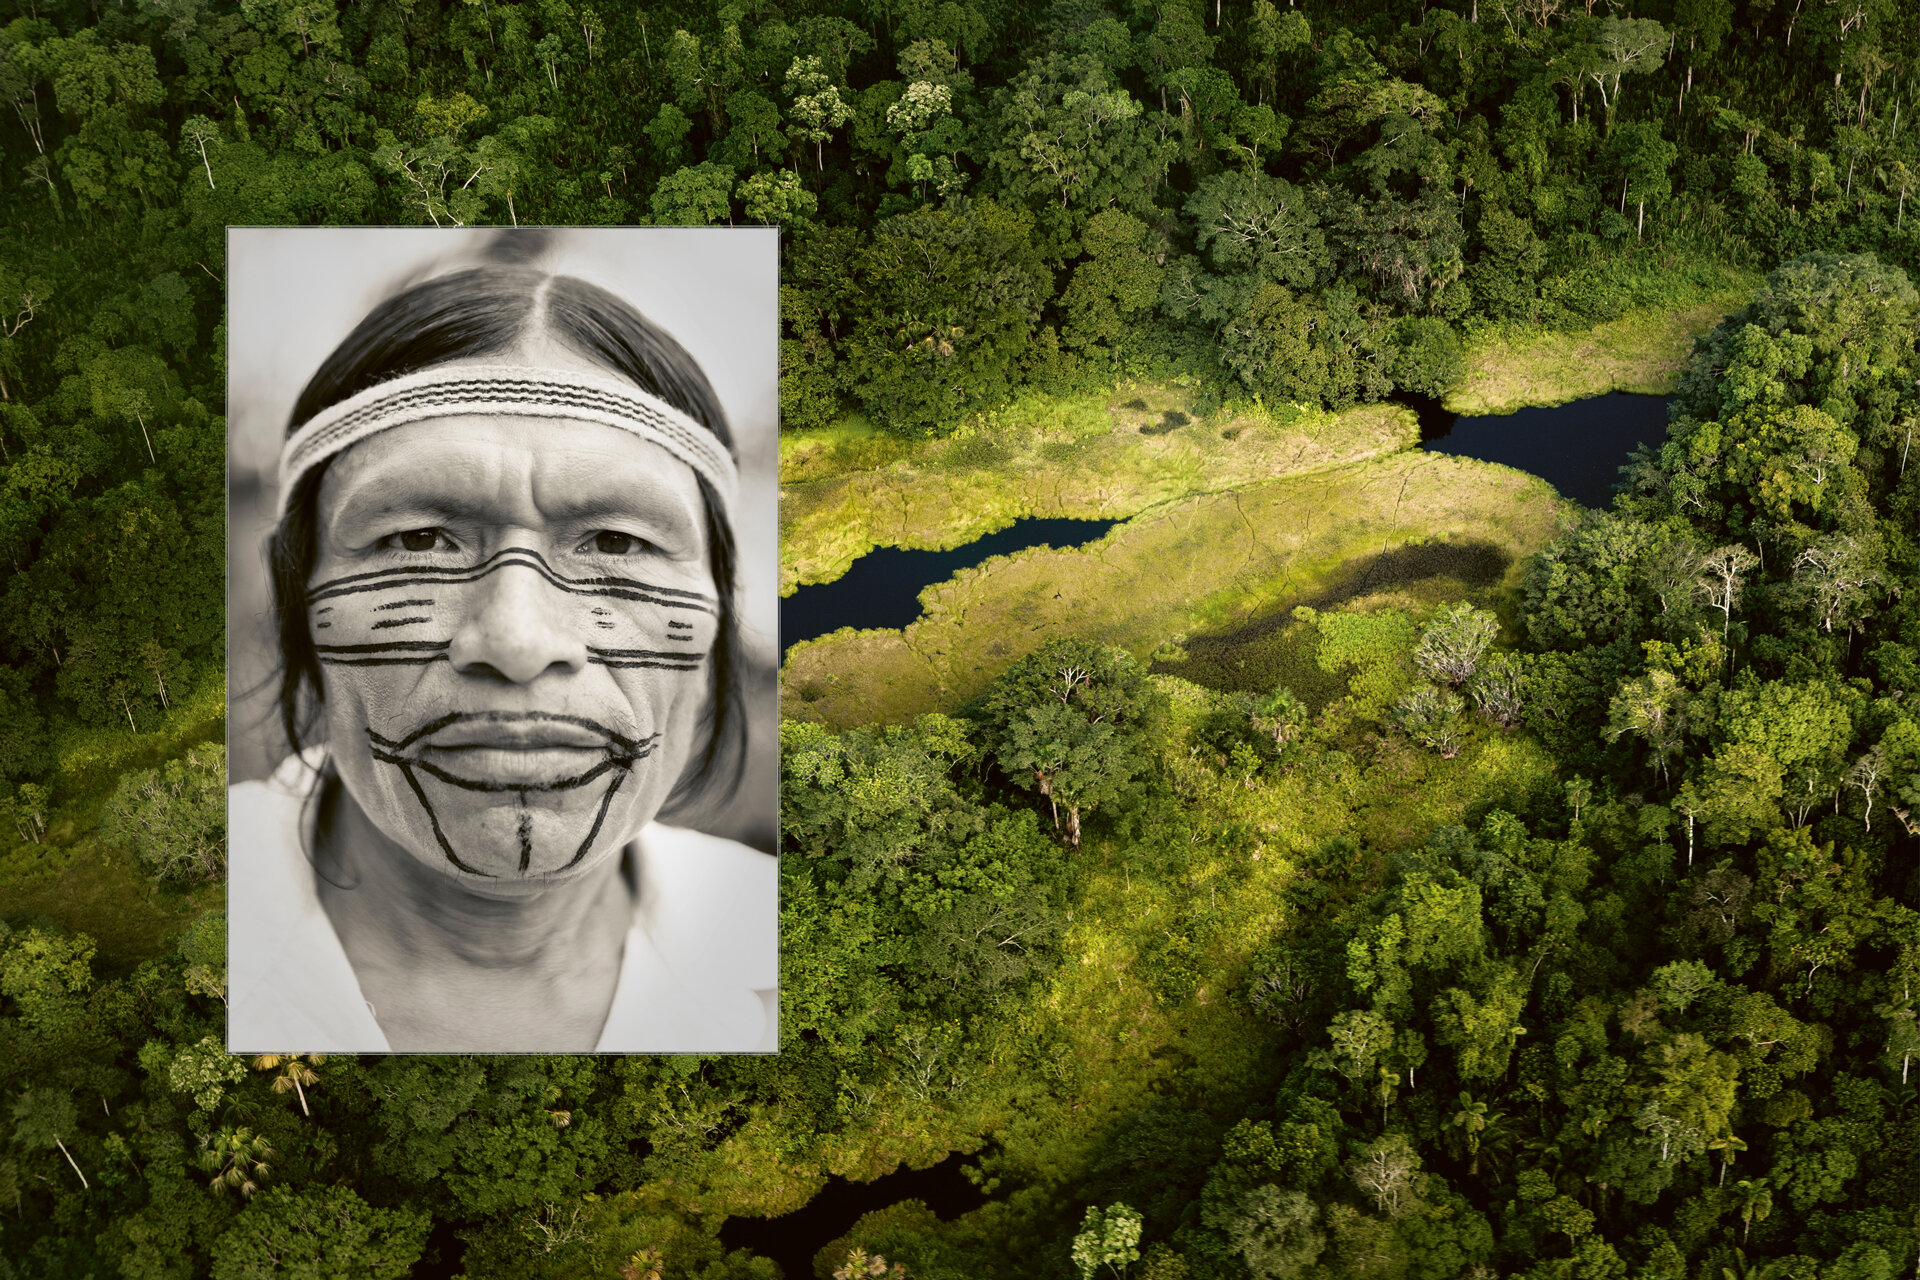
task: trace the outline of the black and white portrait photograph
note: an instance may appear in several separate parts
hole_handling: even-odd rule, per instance
[[[763,228],[514,230],[234,228],[229,230],[229,1048],[236,1052],[747,1052],[776,1050],[778,761],[776,736],[777,232]]]

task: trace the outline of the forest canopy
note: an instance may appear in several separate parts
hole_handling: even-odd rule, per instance
[[[968,1155],[985,1204],[952,1222],[911,1201],[867,1215],[816,1273],[964,1276],[1610,1280],[1888,1280],[1920,1266],[1920,487],[1914,123],[1920,12],[1891,0],[1383,1],[869,0],[841,5],[291,0],[21,0],[0,9],[0,552],[0,802],[9,900],[0,927],[0,1277],[333,1275],[771,1277],[723,1224],[792,1211],[827,1182]],[[1666,441],[1633,457],[1611,509],[1586,514],[1526,566],[1519,586],[1305,608],[1283,619],[1295,658],[1235,688],[1201,686],[1084,636],[1056,635],[964,707],[894,725],[783,724],[783,1053],[766,1059],[227,1055],[217,796],[223,667],[224,228],[232,224],[781,224],[783,425],[930,438],[1014,399],[1146,380],[1190,388],[1194,406],[1345,406],[1454,388],[1471,343],[1677,305],[1732,265],[1766,277],[1681,370]],[[54,919],[31,894],[41,859],[88,859],[96,895]]]

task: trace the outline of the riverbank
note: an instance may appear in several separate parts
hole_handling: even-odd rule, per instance
[[[1490,332],[1467,344],[1467,376],[1443,400],[1444,409],[1462,415],[1508,414],[1523,408],[1552,406],[1616,391],[1664,396],[1673,393],[1696,338],[1706,335],[1721,320],[1747,303],[1762,280],[1761,275],[1723,267],[1724,281],[1710,281],[1677,293],[1672,303],[1632,308],[1616,319],[1579,332],[1559,332],[1520,327]]]
[[[1204,494],[1162,504],[1082,549],[1040,547],[992,560],[922,592],[923,617],[902,631],[842,631],[789,649],[783,679],[783,715],[842,727],[871,722],[898,722],[925,711],[949,711],[969,700],[1012,663],[1060,631],[1129,649],[1144,660],[1171,639],[1234,629],[1291,603],[1317,598],[1349,578],[1355,561],[1438,541],[1486,548],[1505,565],[1502,581],[1515,581],[1523,561],[1561,530],[1571,510],[1544,481],[1506,467],[1407,450],[1366,462]]]
[[[781,440],[781,592],[787,596],[800,585],[832,581],[875,545],[938,550],[960,546],[1024,516],[1127,520],[1164,503],[1286,476],[1309,475],[1410,449],[1418,442],[1418,423],[1410,410],[1391,404],[1364,405],[1338,413],[1284,407],[1272,412],[1249,407],[1195,419],[1190,394],[1181,387],[1125,385],[1104,396],[1065,397],[1032,395],[965,425],[956,436],[936,441],[898,441],[847,430],[789,434]]]

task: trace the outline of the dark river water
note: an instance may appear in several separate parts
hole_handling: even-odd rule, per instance
[[[1666,437],[1667,401],[1662,397],[1616,393],[1549,408],[1529,408],[1501,416],[1458,416],[1444,411],[1436,400],[1417,396],[1402,399],[1420,418],[1423,449],[1504,464],[1543,477],[1565,496],[1588,507],[1607,508],[1620,468],[1638,444],[1659,445]],[[1116,522],[1060,519],[1026,519],[949,552],[879,548],[856,560],[847,574],[834,582],[803,587],[780,603],[781,649],[849,626],[862,629],[906,627],[920,616],[919,591],[987,558],[1042,544],[1060,548],[1082,545],[1101,536]]]
[[[1035,546],[1074,547],[1097,539],[1114,525],[1115,521],[1060,519],[1021,519],[1004,529],[947,552],[878,548],[857,559],[845,575],[830,583],[805,586],[780,602],[780,644],[782,651],[796,643],[818,637],[848,625],[857,629],[904,628],[920,616],[919,592],[987,559]]]
[[[729,1249],[748,1248],[779,1263],[787,1280],[805,1280],[813,1275],[812,1259],[819,1250],[851,1229],[863,1214],[910,1199],[921,1200],[942,1220],[949,1220],[984,1203],[985,1197],[964,1174],[970,1159],[956,1153],[926,1170],[901,1170],[864,1184],[833,1178],[805,1207],[775,1219],[729,1218],[720,1229],[720,1242]]]
[[[1548,408],[1524,408],[1510,415],[1455,416],[1430,399],[1409,397],[1407,402],[1420,416],[1424,449],[1504,464],[1543,477],[1563,495],[1588,507],[1607,508],[1619,470],[1639,443],[1657,447],[1667,436],[1667,400],[1657,396],[1615,393]]]

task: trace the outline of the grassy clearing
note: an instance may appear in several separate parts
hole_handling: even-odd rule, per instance
[[[1066,632],[1127,648],[1144,660],[1165,642],[1236,630],[1296,602],[1320,599],[1352,582],[1356,561],[1437,543],[1491,547],[1505,561],[1504,579],[1563,526],[1568,509],[1545,482],[1506,467],[1412,451],[1309,476],[1295,476],[1165,503],[1082,549],[1039,548],[992,559],[922,593],[923,616],[902,632],[844,630],[789,650],[783,679],[783,714],[843,727],[868,722],[898,722],[925,711],[954,709],[1050,635]]]
[[[113,727],[68,727],[55,734],[56,783],[62,807],[71,808],[75,802],[90,803],[95,812],[122,773],[157,765],[202,742],[219,740],[225,733],[227,677],[225,666],[213,666],[200,673],[190,693],[177,699],[158,727],[141,732]]]
[[[131,971],[140,961],[168,950],[179,933],[204,911],[222,905],[225,885],[202,885],[186,893],[157,888],[131,857],[88,836],[68,845],[23,843],[0,855],[0,897],[7,925],[17,927],[49,921],[63,930],[90,935],[97,943],[97,971],[116,976]]]
[[[1470,344],[1467,355],[1468,375],[1444,401],[1447,410],[1467,415],[1508,414],[1524,407],[1554,405],[1615,391],[1665,395],[1673,390],[1695,339],[1750,300],[1762,277],[1725,267],[1718,281],[1705,281],[1661,304],[1632,308],[1618,318],[1584,332],[1566,333],[1516,329],[1492,333]]]
[[[1193,494],[1224,491],[1280,476],[1309,474],[1409,449],[1419,437],[1412,413],[1394,405],[1363,406],[1337,414],[1242,406],[1195,421],[1187,392],[1177,387],[1125,386],[1106,396],[1066,397],[1029,396],[943,440],[906,442],[873,435],[850,423],[824,432],[791,434],[782,440],[781,589],[784,595],[803,584],[832,581],[875,545],[945,550],[960,545],[1026,516],[1123,519]]]

